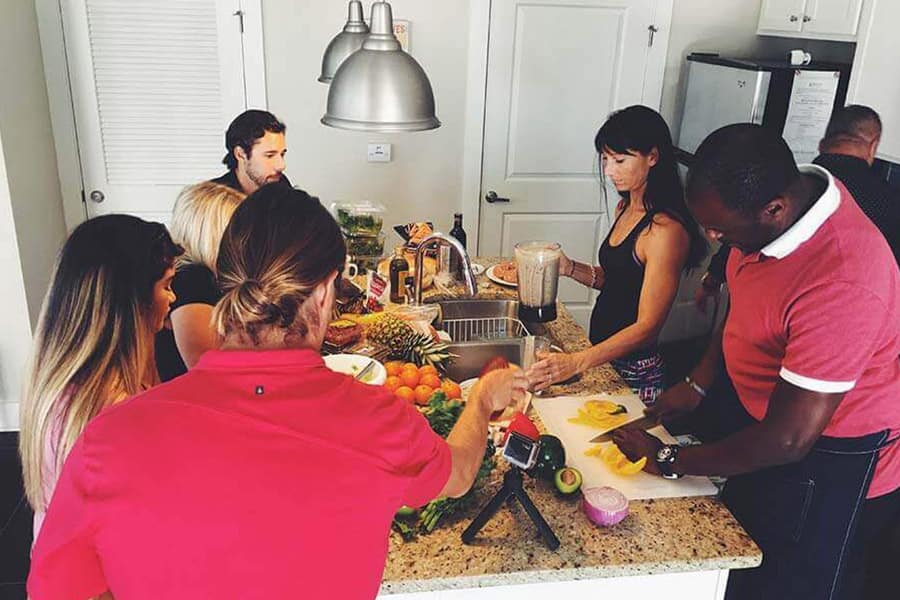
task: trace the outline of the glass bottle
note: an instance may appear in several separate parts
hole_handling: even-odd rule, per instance
[[[449,234],[458,240],[465,250],[467,241],[466,236],[466,232],[464,231],[462,222],[463,218],[462,213],[454,213],[454,225]]]
[[[464,249],[466,248],[466,234],[463,228],[462,223],[463,214],[459,213],[454,213],[454,225],[448,234],[458,240]],[[462,270],[462,262],[459,257],[455,252],[450,255],[450,273],[458,279],[462,279],[461,268]]]
[[[404,250],[403,246],[397,246],[389,267],[390,291],[390,299],[392,303],[401,304],[406,301],[406,292],[404,284],[409,273],[409,264],[404,256]]]

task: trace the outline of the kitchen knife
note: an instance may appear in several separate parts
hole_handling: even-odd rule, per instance
[[[649,429],[659,424],[657,417],[645,416],[636,420],[625,423],[610,430],[591,439],[589,443],[601,443],[611,441],[613,432],[622,428],[634,428],[644,430]]]
[[[355,380],[362,381],[364,376],[375,366],[376,362],[375,360],[370,360],[369,362],[359,373],[355,375]]]

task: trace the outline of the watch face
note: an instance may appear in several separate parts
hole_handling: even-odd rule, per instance
[[[673,454],[673,449],[669,446],[662,446],[657,453],[657,461],[664,462],[668,462],[671,458]]]

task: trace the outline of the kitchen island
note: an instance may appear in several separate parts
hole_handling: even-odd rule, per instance
[[[759,566],[762,552],[720,501],[713,497],[677,498],[630,502],[630,515],[614,528],[604,529],[592,525],[581,512],[578,498],[564,499],[555,494],[550,484],[525,477],[525,489],[561,541],[560,548],[552,552],[545,547],[533,524],[518,504],[506,505],[486,524],[472,545],[463,545],[460,535],[478,511],[500,487],[506,465],[501,459],[490,479],[478,493],[472,507],[443,521],[435,531],[408,543],[392,532],[380,596],[401,599],[436,598],[457,599],[496,598],[531,599],[555,594],[568,600],[599,597],[603,594],[631,594],[635,600],[657,594],[670,600],[678,598],[714,599],[723,597],[729,570]],[[625,384],[608,364],[584,373],[577,381],[549,388],[548,396],[622,392]],[[590,345],[585,332],[561,304],[557,321],[546,324],[545,333],[566,351],[577,351]],[[515,298],[515,291],[492,283],[483,276],[478,277],[480,298]],[[495,264],[497,260],[475,259],[484,266]]]

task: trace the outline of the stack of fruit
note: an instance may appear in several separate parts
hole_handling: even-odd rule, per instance
[[[385,364],[388,377],[385,383],[386,387],[402,400],[424,406],[428,404],[430,397],[437,391],[443,391],[449,400],[460,399],[462,394],[459,384],[447,379],[441,379],[436,368],[432,365],[424,365],[420,367],[411,362],[391,361]]]

